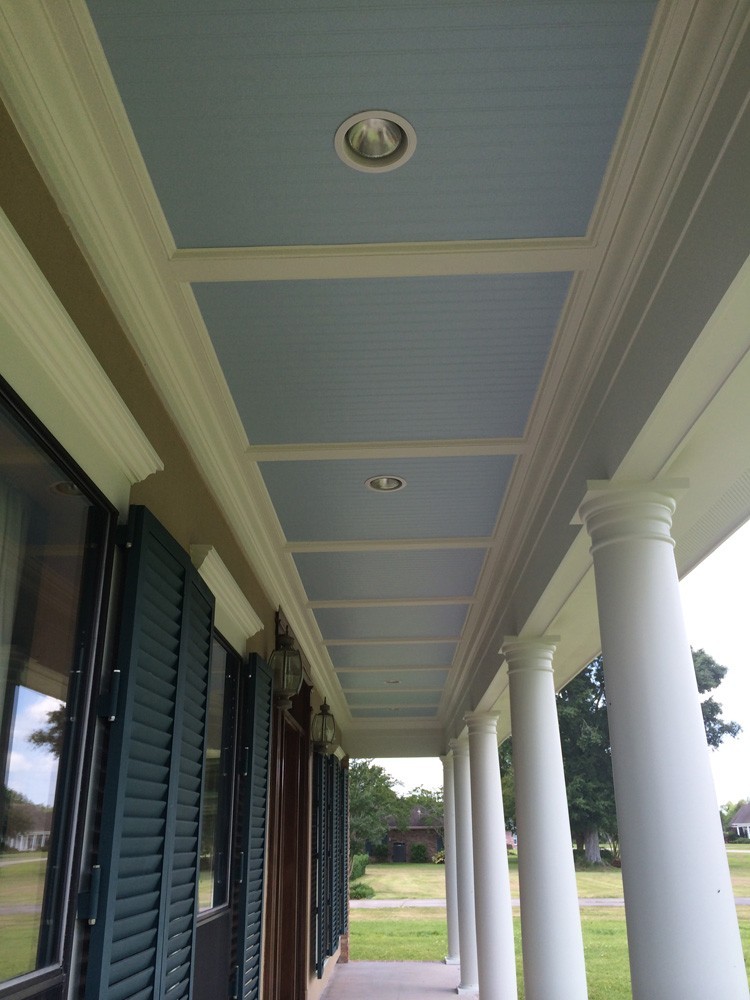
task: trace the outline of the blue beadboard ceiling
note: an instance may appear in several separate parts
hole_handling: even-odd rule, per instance
[[[88,0],[88,8],[177,249],[197,250],[311,247],[451,241],[554,240],[587,236],[651,26],[654,0],[512,0],[480,2],[393,0],[288,0]],[[545,378],[552,379],[555,341],[575,279],[574,266],[548,266],[517,273],[381,276],[270,280],[206,277],[189,284],[250,446],[285,538],[284,557],[303,597],[295,613],[311,616],[354,720],[366,725],[411,719],[418,725],[439,721],[442,701],[458,670],[461,643],[485,580],[486,568]],[[367,108],[392,110],[412,123],[418,136],[415,155],[403,168],[382,174],[359,173],[343,165],[334,152],[333,135],[344,118]],[[368,476],[401,475],[408,485],[391,496],[366,490]]]
[[[178,246],[207,247],[577,236],[585,233],[646,38],[655,4],[638,0],[517,0],[513,2],[358,2],[255,3],[250,0],[88,0],[133,127]],[[343,169],[333,149],[334,130],[351,115],[366,108],[393,110],[410,121],[417,133],[417,150],[407,169],[375,177]]]

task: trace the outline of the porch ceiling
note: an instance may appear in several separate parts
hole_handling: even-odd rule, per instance
[[[249,0],[9,0],[0,13],[5,96],[119,315],[214,489],[272,601],[281,604],[355,754],[440,753],[470,707],[504,705],[498,649],[503,633],[565,628],[557,681],[567,681],[598,649],[587,554],[571,521],[589,478],[662,474],[743,353],[742,336],[718,338],[725,353],[703,382],[700,414],[676,398],[688,356],[748,255],[748,3],[725,0],[600,0],[489,2],[254,3]],[[406,117],[417,133],[416,153],[402,168],[380,174],[353,171],[336,156],[332,137],[342,120],[364,109],[386,109]],[[725,468],[685,522],[684,566],[697,560],[750,511],[750,479],[735,507],[716,515],[700,538],[694,526],[745,470]],[[405,479],[403,491],[376,494],[364,482],[382,474]]]

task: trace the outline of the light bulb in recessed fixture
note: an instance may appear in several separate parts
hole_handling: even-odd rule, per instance
[[[411,124],[401,116],[389,111],[377,110],[367,110],[351,116],[341,123],[334,136],[334,149],[343,162],[354,169],[365,172],[387,172],[401,166],[411,158],[416,148],[416,133]]]
[[[379,475],[368,478],[364,483],[370,489],[377,492],[387,492],[385,493],[395,492],[404,488],[407,482],[402,477],[391,475]]]
[[[356,122],[346,133],[346,140],[352,150],[357,154],[369,159],[379,159],[383,157],[392,155],[398,148],[404,139],[404,133],[397,123],[386,118],[368,117]]]

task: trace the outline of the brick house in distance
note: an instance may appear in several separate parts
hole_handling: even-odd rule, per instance
[[[427,852],[427,859],[431,860],[436,853],[444,849],[443,834],[443,815],[437,816],[420,806],[416,806],[411,810],[409,826],[405,829],[400,829],[394,825],[389,827],[387,838],[388,854],[388,860],[395,862],[406,862],[412,860],[412,850],[415,845],[424,845]]]

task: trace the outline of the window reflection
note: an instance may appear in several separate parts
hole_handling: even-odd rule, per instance
[[[65,473],[11,417],[0,410],[0,793],[0,982],[58,962],[69,868],[70,797],[79,722],[75,719],[81,667],[89,642],[91,609],[81,610],[93,560],[98,568],[100,511],[78,490]]]
[[[200,880],[199,887],[199,908],[201,912],[224,905],[228,902],[228,886],[230,849],[232,792],[234,769],[235,695],[237,675],[237,656],[215,638],[212,647],[208,697],[208,706],[202,799]]]

